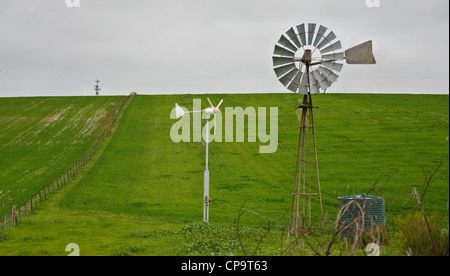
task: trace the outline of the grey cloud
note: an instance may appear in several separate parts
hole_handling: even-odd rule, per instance
[[[381,8],[368,8],[363,0],[268,0],[174,0],[160,1],[138,0],[80,0],[81,8],[67,8],[64,0],[1,0],[0,8],[0,96],[65,95],[93,95],[94,79],[101,79],[102,94],[125,94],[131,91],[147,93],[240,92],[287,92],[276,78],[272,70],[271,57],[274,45],[281,34],[293,26],[305,22],[314,22],[326,26],[335,32],[346,49],[372,38],[378,64],[374,66],[357,66],[345,65],[338,82],[330,88],[328,92],[385,92],[448,93],[448,32],[448,1],[381,0]]]

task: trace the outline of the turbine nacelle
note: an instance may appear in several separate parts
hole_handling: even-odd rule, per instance
[[[178,119],[182,117],[187,113],[192,113],[203,112],[207,114],[208,116],[211,114],[219,113],[220,111],[219,107],[223,102],[223,98],[215,108],[213,104],[208,97],[207,99],[211,106],[205,109],[196,111],[189,111],[187,112],[182,109],[177,103],[175,104],[176,110],[176,118]]]

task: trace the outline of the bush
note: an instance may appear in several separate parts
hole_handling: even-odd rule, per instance
[[[216,256],[225,255],[230,255],[235,250],[239,248],[238,244],[235,237],[235,232],[233,227],[229,226],[218,225],[210,223],[209,224],[203,223],[193,223],[184,226],[180,233],[182,237],[182,242],[185,246],[182,252],[178,253],[185,255],[212,255]]]
[[[440,218],[439,213],[435,212],[425,218],[420,212],[417,211],[412,214],[409,214],[406,219],[398,218],[397,223],[401,231],[399,239],[400,245],[406,255],[425,256],[449,256],[449,240],[448,225],[446,230],[441,228],[442,223]]]
[[[391,238],[388,230],[386,225],[384,224],[378,224],[377,226],[371,229],[363,234],[363,239],[365,244],[371,243],[375,243],[380,246],[390,245],[391,243]]]

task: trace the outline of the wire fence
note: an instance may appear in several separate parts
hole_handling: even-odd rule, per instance
[[[73,164],[59,177],[41,189],[27,201],[19,205],[12,206],[11,211],[0,217],[0,231],[13,227],[19,223],[24,218],[33,213],[44,200],[67,183],[75,178],[76,174],[80,171],[98,150],[115,123],[119,115],[123,110],[128,101],[137,93],[132,93],[124,99],[121,105],[116,111],[109,124],[95,145],[80,159]]]

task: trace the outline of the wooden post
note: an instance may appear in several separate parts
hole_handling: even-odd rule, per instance
[[[30,198],[30,212],[34,211],[33,210],[32,198]]]
[[[44,192],[44,197],[46,200],[46,196],[45,185],[43,190]]]
[[[15,226],[17,223],[16,208],[15,204],[12,208],[12,226]]]

